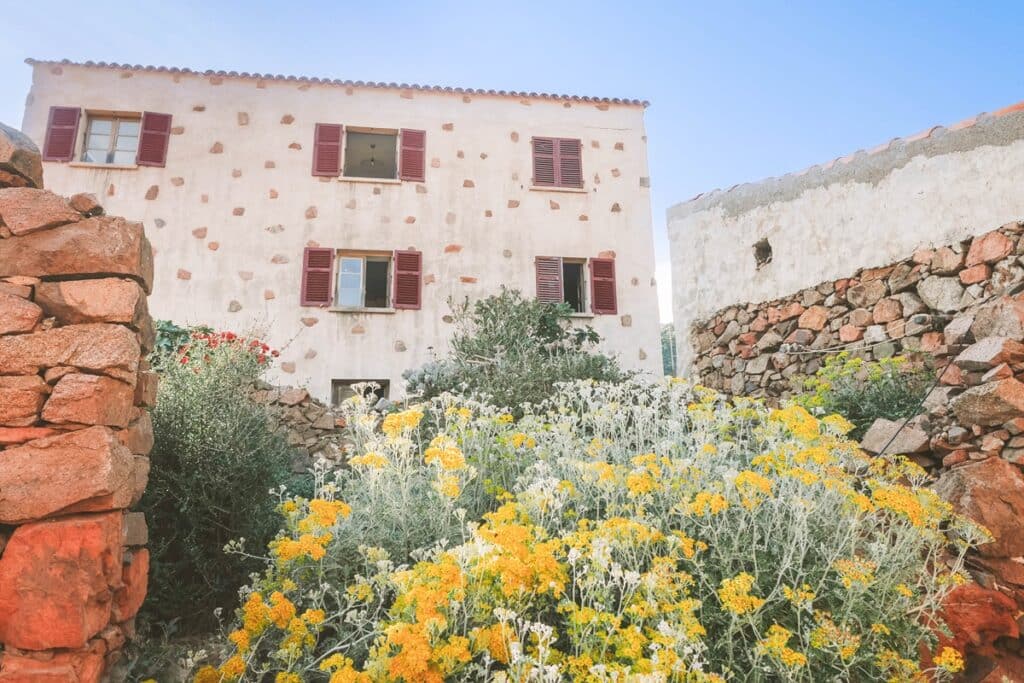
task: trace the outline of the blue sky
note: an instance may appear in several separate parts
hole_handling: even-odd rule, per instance
[[[663,317],[669,316],[665,208],[700,192],[797,170],[940,123],[947,124],[1024,99],[1024,2],[681,2],[520,0],[514,3],[463,2],[217,1],[139,2],[38,0],[4,8],[4,39],[0,41],[0,121],[19,125],[31,74],[24,57],[85,59],[232,70],[644,98],[653,103],[647,113],[654,221]]]

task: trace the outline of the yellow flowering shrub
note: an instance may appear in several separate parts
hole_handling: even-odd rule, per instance
[[[350,406],[351,467],[330,482],[321,474],[314,499],[281,498],[282,532],[270,546],[266,572],[244,588],[228,659],[199,673],[196,681],[327,681],[331,682],[562,681],[902,681],[947,679],[965,666],[959,652],[943,648],[927,672],[919,664],[920,646],[931,648],[942,625],[936,608],[962,574],[964,553],[984,535],[926,490],[924,474],[900,458],[873,463],[844,435],[850,425],[841,419],[819,419],[797,404],[771,410],[752,400],[727,401],[710,390],[673,380],[657,385],[577,383],[561,387],[552,401],[511,421],[503,411],[449,396],[382,418],[355,403]]]

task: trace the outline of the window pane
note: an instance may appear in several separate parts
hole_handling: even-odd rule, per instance
[[[389,262],[385,260],[367,260],[366,267],[365,307],[384,308],[388,307],[388,271]]]
[[[393,179],[397,178],[397,134],[364,133],[360,132],[346,132],[345,139],[344,175],[350,177]]]
[[[97,150],[101,149],[105,151],[109,149],[110,143],[110,136],[102,134],[90,134],[87,139],[86,144],[87,149],[93,150]]]
[[[341,258],[341,273],[361,273],[362,267],[362,259],[358,258]]]
[[[130,165],[136,163],[136,153],[134,150],[130,151],[119,151],[121,150],[113,152],[113,162],[111,163],[122,165]]]
[[[92,163],[106,163],[107,151],[106,149],[99,150],[87,149],[82,156],[82,161]]]
[[[115,149],[120,151],[135,152],[138,146],[138,137],[118,135],[115,144]]]
[[[89,129],[90,133],[103,134],[109,135],[111,133],[112,125],[112,119],[103,119],[95,118],[90,120],[90,124]]]
[[[342,307],[362,307],[361,293],[359,289],[348,289],[340,288],[338,296],[338,304]]]
[[[119,122],[118,129],[118,134],[128,136],[138,136],[140,127],[140,122],[136,120],[123,120]]]
[[[359,307],[363,305],[362,298],[362,276],[363,260],[359,258],[341,258],[338,279],[338,305],[342,307]]]

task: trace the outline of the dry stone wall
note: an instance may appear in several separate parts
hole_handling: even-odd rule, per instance
[[[83,194],[65,198],[43,190],[39,151],[23,134],[0,124],[0,649],[0,682],[90,683],[103,680],[127,639],[134,635],[134,620],[146,593],[149,560],[145,519],[129,510],[139,500],[146,485],[153,434],[148,413],[156,398],[156,378],[142,358],[153,345],[153,330],[146,303],[153,277],[152,251],[140,224],[105,215],[93,196]]]
[[[955,646],[971,655],[972,680],[1024,680],[1024,651],[1019,624],[1024,608],[1024,346],[1024,225],[1015,222],[965,241],[934,249],[921,249],[907,259],[888,266],[858,270],[851,278],[822,283],[780,300],[726,308],[693,330],[696,381],[733,394],[753,394],[775,401],[793,394],[796,378],[816,372],[828,354],[844,350],[870,360],[901,354],[928,356],[938,371],[938,382],[927,397],[918,416],[898,421],[879,419],[869,428],[860,445],[869,453],[905,454],[936,476],[935,490],[961,513],[984,525],[994,537],[970,556],[969,567],[976,583],[958,588],[945,607]]]

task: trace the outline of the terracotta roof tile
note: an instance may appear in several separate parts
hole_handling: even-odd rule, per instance
[[[81,66],[86,67],[193,75],[207,77],[221,77],[268,80],[350,87],[405,90],[472,95],[529,98],[585,103],[630,105],[647,107],[650,103],[645,100],[622,98],[597,97],[561,94],[485,89],[370,81],[359,81],[314,77],[215,70],[197,71],[187,68],[86,61],[78,62],[66,59],[60,60],[50,60],[29,58],[24,61],[30,65],[47,64]]]

